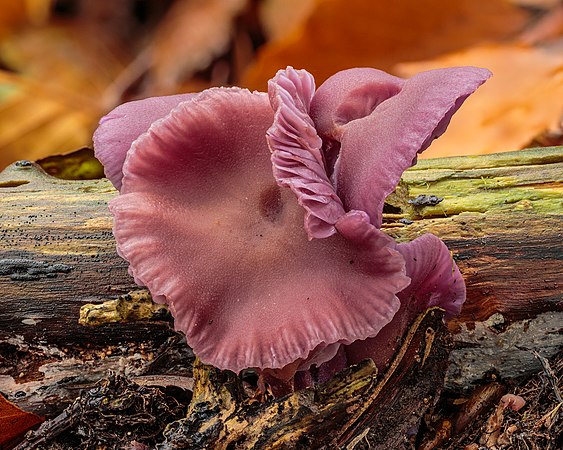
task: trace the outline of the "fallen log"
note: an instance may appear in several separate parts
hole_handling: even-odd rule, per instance
[[[0,392],[24,409],[53,417],[71,402],[80,388],[91,386],[109,369],[132,376],[168,375],[191,377],[193,357],[173,329],[167,312],[138,306],[139,294],[127,295],[139,290],[127,272],[127,264],[116,254],[107,202],[117,194],[107,180],[65,181],[48,176],[32,163],[19,161],[0,174],[0,311]],[[563,310],[560,282],[563,184],[563,148],[555,147],[494,155],[450,158],[423,161],[405,173],[401,185],[387,201],[383,229],[398,240],[410,240],[428,231],[445,240],[466,279],[469,297],[460,316],[449,325],[455,336],[445,386],[465,390],[491,370],[506,378],[518,378],[542,369],[533,351],[550,358],[562,347],[563,339],[559,331]],[[124,317],[123,308],[141,312]],[[407,405],[420,411],[431,405]],[[364,431],[357,429],[349,442]],[[107,316],[100,319],[100,307]]]

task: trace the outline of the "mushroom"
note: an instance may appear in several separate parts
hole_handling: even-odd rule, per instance
[[[395,294],[408,285],[402,255],[388,247],[390,239],[380,231],[359,247],[340,236],[309,242],[302,226],[302,210],[289,190],[280,188],[274,180],[265,135],[274,117],[266,95],[235,88],[216,88],[204,92],[188,102],[180,103],[167,117],[156,122],[132,144],[124,164],[121,194],[109,204],[115,220],[114,231],[120,253],[129,261],[132,274],[139,283],[147,286],[154,296],[167,302],[175,318],[175,326],[185,333],[189,344],[204,362],[237,372],[248,367],[280,369],[299,359],[306,359],[311,351],[338,342],[348,343],[375,335],[391,320],[400,306]],[[101,128],[96,136],[106,135]]]
[[[167,303],[175,319],[175,327],[185,333],[187,341],[203,362],[237,372],[250,366],[287,378],[314,365],[330,367],[326,376],[356,358],[368,356],[381,363],[388,357],[378,340],[401,330],[413,313],[436,304],[453,316],[466,298],[463,280],[445,245],[436,237],[426,234],[410,243],[398,244],[379,229],[384,199],[394,189],[402,174],[435,137],[440,135],[461,103],[490,75],[485,69],[457,68],[425,72],[406,81],[373,69],[354,69],[337,73],[316,91],[312,75],[288,67],[269,82],[269,95],[237,88],[212,88],[197,94],[143,100],[120,106],[102,120],[94,136],[96,155],[104,163],[106,172],[121,194],[110,202],[118,251],[128,262],[137,283],[147,286],[156,301]]]
[[[101,119],[99,126],[94,135],[94,141],[96,148],[96,155],[104,167],[106,176],[119,191],[121,188],[123,175],[122,170],[127,153],[133,141],[146,131],[153,123],[169,114],[172,109],[182,102],[191,100],[197,94],[181,94],[168,96],[155,97],[143,100],[128,102],[117,107]]]
[[[527,404],[523,397],[513,394],[505,394],[500,400],[499,407],[504,410],[504,409],[509,408],[514,411],[518,411],[523,408]]]
[[[310,239],[326,237],[337,233],[360,245],[381,226],[384,200],[395,189],[403,172],[416,162],[417,154],[423,151],[444,132],[451,118],[466,98],[490,76],[490,71],[473,67],[459,67],[424,72],[405,80],[371,68],[344,70],[331,77],[315,91],[313,77],[305,71],[297,71],[290,68],[281,71],[268,83],[271,102],[276,113],[274,124],[267,133],[277,184],[290,187],[306,211],[304,225]],[[427,234],[409,243],[397,244],[392,240],[390,246],[401,253],[405,260],[407,276],[412,280],[409,286],[398,294],[402,307],[392,321],[376,336],[356,341],[345,348],[348,363],[355,363],[369,357],[383,370],[398,347],[398,340],[417,315],[432,306],[439,306],[446,310],[447,319],[458,313],[465,299],[465,283],[445,244],[435,236]]]

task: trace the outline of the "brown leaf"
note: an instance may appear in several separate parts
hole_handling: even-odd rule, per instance
[[[497,402],[506,391],[506,387],[502,384],[498,382],[492,382],[478,387],[472,393],[468,400],[460,409],[454,417],[453,422],[453,434],[456,435],[466,430],[477,417],[486,412]]]
[[[29,27],[2,40],[0,48],[0,57],[3,64],[11,70],[31,79],[37,80],[41,85],[85,99],[93,103],[100,103],[100,98],[121,71],[125,68],[128,58],[125,52],[111,36],[98,33],[96,28],[78,21],[62,25],[53,25],[38,27]],[[96,34],[96,39],[91,38]]]
[[[160,23],[152,43],[152,57],[150,74],[152,86],[151,91],[161,93],[167,93],[176,92],[178,84],[184,79],[189,77],[196,71],[206,68],[212,60],[226,49],[231,37],[234,19],[243,9],[247,5],[247,0],[177,0]]]
[[[312,13],[319,0],[265,0],[260,6],[259,14],[263,30],[269,40],[280,40],[295,32],[298,27],[303,26],[307,19]]]
[[[318,84],[337,71],[345,68],[366,66],[389,70],[398,62],[422,60],[488,40],[496,40],[505,38],[520,30],[526,21],[527,15],[517,8],[501,0],[490,0],[482,3],[471,0],[459,0],[454,2],[447,0],[397,0],[390,2],[355,0],[326,0],[319,2],[304,26],[286,39],[270,43],[263,48],[256,62],[243,79],[243,84],[251,88],[264,90],[268,79],[280,68],[290,65],[300,68],[305,68],[315,74]]]
[[[559,5],[561,0],[508,0],[512,3],[516,5],[521,6],[532,8],[543,9],[549,9]]]
[[[101,112],[92,104],[81,102],[78,98],[58,92],[54,92],[39,84],[16,75],[0,71],[0,150],[0,170],[12,162],[21,159],[35,160],[46,156],[76,149],[91,143],[91,136]]]
[[[0,36],[4,35],[13,29],[16,29],[27,24],[41,24],[46,22],[49,16],[52,0],[36,0],[32,1],[12,0],[2,0],[0,11]]]
[[[505,394],[501,399],[496,409],[489,417],[485,425],[480,441],[483,444],[488,448],[495,448],[498,444],[499,439],[501,435],[501,429],[504,419],[504,411],[508,408],[517,411],[523,407],[526,403],[522,397],[512,394]]]
[[[76,23],[67,25],[31,27],[2,40],[0,55],[3,64],[13,72],[0,71],[0,170],[17,159],[37,159],[74,150],[91,144],[91,137],[99,118],[120,99],[107,97],[114,80],[124,70],[126,57],[113,40],[98,36],[93,40],[89,27]]]
[[[563,35],[563,4],[559,4],[559,6],[552,9],[548,12],[532,26],[525,30],[520,37],[522,43],[531,45],[547,41],[548,40],[557,38]]]
[[[8,401],[0,394],[0,448],[8,447],[11,445],[16,443],[29,430],[43,421],[43,419],[34,414],[23,411],[15,405]]]
[[[425,158],[449,155],[482,154],[514,150],[525,147],[528,143],[547,129],[557,129],[563,112],[563,53],[548,49],[514,45],[485,45],[443,56],[432,61],[397,65],[396,72],[403,76],[410,76],[418,72],[435,68],[463,65],[472,65],[489,68],[493,73],[493,77],[474,94],[454,116],[446,133],[421,156]]]

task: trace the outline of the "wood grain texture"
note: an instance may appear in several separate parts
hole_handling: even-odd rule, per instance
[[[95,327],[80,325],[80,308],[88,303],[102,303],[139,289],[127,272],[127,264],[116,253],[107,204],[117,193],[107,180],[65,181],[48,176],[31,163],[21,162],[9,167],[0,174],[0,369],[0,389],[11,401],[25,403],[45,414],[55,413],[68,399],[78,386],[91,384],[110,367],[135,375],[176,372],[187,369],[176,358],[172,364],[169,356],[181,354],[178,343],[170,352],[169,338],[177,343],[180,337],[172,331],[170,320],[162,316],[135,322],[109,323]],[[480,377],[483,372],[507,361],[506,377],[524,375],[540,368],[535,358],[523,358],[524,353],[535,350],[548,357],[561,348],[561,336],[556,326],[562,319],[561,269],[563,225],[563,148],[557,147],[494,155],[425,160],[406,172],[398,189],[388,200],[382,228],[398,240],[410,240],[429,231],[443,239],[451,250],[466,280],[468,297],[461,316],[449,325],[457,333],[448,378],[450,387],[463,388]],[[497,358],[495,342],[511,331],[510,340],[521,339],[531,348],[508,345],[503,348],[503,358]],[[420,195],[435,196],[437,200],[424,207],[411,203]],[[482,363],[466,372],[469,357]],[[51,395],[52,404],[44,403],[46,392]]]
[[[421,161],[417,166],[406,172],[403,179],[410,197],[431,194],[444,199],[435,206],[416,208],[406,211],[414,223],[401,229],[391,229],[390,234],[400,240],[410,240],[426,232],[434,233],[446,242],[459,266],[467,284],[467,300],[458,322],[481,321],[496,313],[501,313],[507,321],[528,319],[546,311],[562,310],[561,272],[563,225],[563,148],[555,147],[544,149],[492,155],[460,157]]]
[[[19,335],[30,341],[42,341],[46,344],[66,344],[80,342],[106,344],[119,342],[125,336],[142,339],[148,334],[157,331],[163,341],[167,336],[163,331],[169,328],[167,323],[147,322],[134,324],[110,325],[94,329],[78,325],[80,307],[85,303],[98,303],[115,298],[137,288],[127,271],[127,263],[117,255],[111,228],[112,222],[106,203],[117,194],[112,185],[106,180],[80,181],[65,181],[48,176],[35,165],[28,163],[17,163],[7,168],[0,176],[0,309],[6,313],[0,315],[0,341]]]
[[[195,382],[192,401],[185,418],[170,425],[165,433],[166,440],[157,447],[162,450],[172,450],[181,448],[200,449],[316,449],[320,448],[395,449],[405,448],[405,437],[411,429],[416,428],[427,407],[433,404],[439,395],[447,363],[447,356],[451,346],[451,338],[443,323],[442,310],[432,309],[418,317],[409,330],[400,349],[386,372],[379,375],[371,359],[343,371],[323,385],[298,391],[283,397],[257,404],[256,400],[245,395],[240,380],[230,372],[221,372],[197,362],[194,367]]]

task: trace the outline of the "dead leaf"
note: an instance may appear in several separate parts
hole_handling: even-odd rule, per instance
[[[0,9],[0,37],[12,30],[27,24],[44,24],[49,17],[52,0],[2,0],[2,5]]]
[[[547,41],[548,40],[557,38],[563,35],[563,4],[559,4],[559,6],[554,8],[549,11],[539,20],[535,24],[524,31],[520,37],[520,41],[525,44],[531,45]]]
[[[77,98],[52,91],[36,82],[7,72],[0,71],[0,170],[18,159],[28,159],[33,160],[82,147],[91,143],[91,137],[101,113],[95,106],[81,101]]]
[[[31,27],[2,40],[0,47],[0,57],[4,66],[17,73],[21,74],[27,78],[39,81],[43,86],[97,103],[108,87],[123,70],[129,60],[126,53],[111,36],[97,35],[95,40],[91,35],[96,34],[96,29],[79,22],[62,25],[52,25],[41,27]]]
[[[266,0],[260,4],[259,15],[263,30],[269,41],[276,41],[284,38],[296,31],[296,29],[303,25],[313,12],[316,5],[320,0]]]
[[[458,52],[425,62],[398,65],[395,70],[402,76],[410,76],[421,71],[436,68],[464,65],[473,65],[490,69],[494,75],[474,94],[455,115],[446,133],[421,156],[426,158],[450,155],[484,154],[514,150],[524,147],[537,136],[549,129],[558,129],[563,111],[563,53],[547,48],[541,48],[513,45],[486,45]]]
[[[524,148],[546,147],[553,146],[563,146],[563,114],[557,127],[553,129],[545,130],[541,133],[533,138]]]
[[[514,411],[520,410],[527,402],[520,396],[512,394],[505,394],[501,399],[496,409],[489,417],[483,431],[484,431],[479,441],[487,448],[496,448],[499,442],[499,438],[501,437],[502,427],[504,419],[504,411],[508,408]]]
[[[468,400],[455,415],[453,421],[453,435],[456,435],[466,430],[477,417],[486,412],[499,400],[506,391],[506,387],[502,384],[498,382],[492,382],[475,388]]]
[[[28,28],[2,40],[0,55],[2,63],[12,71],[0,71],[0,170],[17,159],[37,159],[74,150],[91,144],[91,137],[100,117],[116,104],[107,101],[106,91],[111,90],[111,85],[124,68],[126,58],[112,40],[101,37],[93,39],[87,28],[76,24]],[[119,97],[112,102],[120,102]]]
[[[485,2],[477,2],[473,0],[459,0],[454,2],[447,0],[397,0],[390,2],[355,0],[320,0],[305,25],[283,40],[269,43],[260,52],[256,62],[243,79],[242,84],[250,88],[264,90],[268,79],[272,77],[278,69],[291,65],[298,68],[306,68],[313,73],[319,83],[337,71],[345,68],[366,66],[389,70],[398,62],[422,60],[479,43],[501,39],[511,36],[522,28],[528,17],[526,13],[502,0],[489,0]]]
[[[532,8],[543,9],[549,9],[559,5],[561,0],[508,0],[512,3],[516,5],[521,6]]]
[[[214,58],[226,50],[230,40],[235,17],[240,13],[247,4],[247,0],[177,0],[160,23],[151,46],[152,54],[150,77],[152,86],[151,91],[161,94],[176,92],[177,87],[182,80],[190,77],[195,71],[205,69]]]
[[[67,154],[50,156],[36,161],[49,175],[62,179],[73,180],[100,179],[104,177],[104,172],[103,167],[99,161],[95,158],[93,150],[89,148],[83,148]]]
[[[26,6],[24,1],[19,0],[7,0],[2,3],[2,8],[0,8],[0,35],[4,34],[9,31],[13,27],[26,23],[28,19]]]
[[[45,420],[36,415],[23,411],[15,405],[8,401],[0,394],[0,448],[8,447],[11,445],[17,443],[19,437],[23,438],[23,435],[29,430]]]

